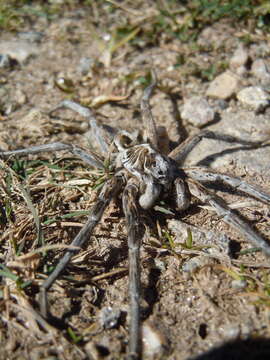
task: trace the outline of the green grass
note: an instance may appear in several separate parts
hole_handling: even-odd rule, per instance
[[[166,2],[156,1],[148,1],[149,7],[157,10],[156,14],[139,25],[141,30],[133,41],[134,45],[139,46],[145,42],[150,43],[155,43],[159,42],[160,35],[165,32],[168,37],[178,38],[182,41],[194,41],[202,29],[207,26],[226,18],[236,26],[240,23],[252,23],[254,28],[258,27],[262,29],[269,30],[270,20],[270,5],[268,0],[197,0],[182,2],[175,0],[167,0]],[[131,26],[129,18],[130,14],[120,9],[114,4],[104,0],[66,0],[62,4],[52,1],[46,1],[38,0],[34,1],[26,0],[0,0],[0,29],[19,31],[29,19],[34,20],[38,17],[45,17],[49,20],[59,16],[63,16],[63,11],[68,10],[72,10],[83,7],[92,9],[93,4],[98,10],[100,15],[108,24],[108,29],[111,28],[110,18],[112,13],[118,11],[122,16],[118,23],[112,25],[118,36],[123,37],[130,33]],[[134,8],[140,9],[141,0],[138,0],[133,3]],[[129,3],[116,1],[114,2],[124,6],[128,9]],[[87,12],[91,15],[91,10]]]

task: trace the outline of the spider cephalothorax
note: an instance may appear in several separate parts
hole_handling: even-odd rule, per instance
[[[131,176],[133,176],[138,180],[142,193],[139,199],[139,202],[142,208],[147,209],[151,208],[159,197],[162,191],[162,190],[167,191],[171,188],[173,181],[176,175],[176,167],[173,166],[170,159],[156,151],[148,144],[143,144],[139,145],[136,145],[122,151],[121,156],[121,163]]]
[[[129,289],[130,301],[129,354],[131,359],[138,359],[142,355],[140,324],[140,308],[139,304],[140,286],[140,265],[139,261],[140,239],[138,230],[140,206],[144,209],[152,208],[159,199],[173,198],[179,211],[187,210],[190,202],[191,194],[204,203],[209,204],[221,218],[236,229],[249,241],[262,249],[266,255],[270,256],[270,244],[262,237],[254,231],[250,225],[229,208],[223,200],[205,187],[203,183],[222,182],[265,203],[270,204],[270,195],[262,191],[255,186],[247,184],[241,179],[218,173],[208,168],[197,167],[183,168],[183,164],[186,156],[203,138],[207,138],[256,147],[261,146],[262,142],[245,141],[228,135],[214,133],[205,130],[194,136],[189,138],[183,143],[179,145],[167,155],[162,154],[159,145],[158,133],[149,104],[149,100],[156,83],[155,74],[153,74],[154,81],[145,89],[141,102],[142,116],[148,132],[147,142],[138,143],[138,132],[131,133],[99,126],[91,110],[71,101],[64,101],[56,107],[53,111],[66,107],[78,113],[88,119],[91,130],[99,146],[101,154],[98,155],[92,152],[87,152],[74,145],[59,143],[47,144],[26,149],[3,152],[0,152],[0,156],[4,157],[37,153],[47,151],[68,150],[80,158],[90,166],[105,170],[104,159],[111,159],[113,176],[109,175],[107,181],[100,192],[86,223],[72,242],[72,246],[81,247],[90,236],[94,228],[100,220],[103,213],[112,198],[122,195],[122,203],[127,225],[129,254]],[[48,318],[48,309],[46,293],[71,259],[78,249],[69,249],[48,278],[42,283],[40,291],[41,297],[40,305],[43,316]],[[106,135],[102,135],[104,128]]]

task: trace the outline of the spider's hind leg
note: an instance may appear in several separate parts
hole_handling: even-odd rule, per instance
[[[223,199],[222,199],[209,190],[205,188],[202,184],[193,179],[188,179],[189,188],[191,192],[191,194],[203,202],[207,203],[213,207],[215,211],[222,219],[222,220],[230,225],[243,235],[245,238],[255,246],[261,248],[266,255],[270,256],[270,244],[251,228],[248,223],[241,218],[237,213],[229,208]]]

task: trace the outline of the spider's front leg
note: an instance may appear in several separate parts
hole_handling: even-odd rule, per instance
[[[141,99],[141,110],[143,123],[147,124],[146,125],[147,135],[149,143],[157,150],[159,149],[157,130],[156,124],[152,114],[149,102],[150,98],[152,95],[153,91],[157,84],[157,77],[154,69],[151,72],[152,80],[152,82],[144,91],[143,95]]]
[[[130,179],[124,190],[122,200],[124,213],[126,220],[126,224],[128,235],[129,263],[129,290],[130,308],[129,343],[129,354],[128,356],[129,360],[138,359],[141,357],[142,350],[141,335],[140,312],[140,250],[141,240],[138,229],[139,221],[139,215],[137,205],[137,200],[139,191],[139,187],[133,179]]]
[[[56,107],[49,112],[49,115],[52,115],[52,113],[63,108],[66,108],[71,110],[77,113],[88,120],[94,139],[96,139],[101,151],[106,156],[109,150],[109,145],[112,141],[112,137],[116,134],[114,133],[112,134],[108,131],[104,132],[98,124],[96,119],[91,109],[76,103],[73,101],[67,100],[63,100],[65,101],[60,102]],[[109,130],[113,131],[112,129]],[[116,132],[118,131],[113,130]]]
[[[246,146],[250,147],[255,148],[262,145],[266,143],[269,139],[262,141],[248,141],[229,135],[211,131],[207,130],[203,130],[195,135],[187,138],[184,142],[177,146],[168,156],[179,164],[177,165],[182,165],[184,162],[187,156],[199,142],[203,139],[211,139],[218,140],[233,144],[237,143]]]
[[[11,156],[22,156],[41,153],[46,152],[51,152],[67,150],[77,156],[83,161],[93,167],[104,169],[104,166],[101,160],[93,153],[87,153],[78,147],[74,145],[65,144],[60,142],[56,142],[54,143],[46,144],[29,147],[28,148],[9,151],[0,151],[0,158],[7,158]]]
[[[230,209],[223,199],[222,199],[209,190],[205,188],[202,184],[193,179],[188,179],[189,188],[192,194],[197,198],[203,202],[207,203],[213,207],[216,213],[220,216],[222,220],[230,225],[243,235],[246,239],[257,247],[261,248],[266,255],[270,256],[270,244],[251,228],[248,223],[243,220],[236,212]]]

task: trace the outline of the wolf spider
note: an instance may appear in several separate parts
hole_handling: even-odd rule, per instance
[[[152,82],[144,91],[141,101],[142,118],[147,130],[147,138],[139,141],[138,134],[109,128],[98,124],[91,110],[71,101],[64,100],[55,108],[50,113],[65,107],[78,113],[89,121],[91,131],[97,140],[101,154],[86,152],[74,145],[70,145],[58,142],[12,151],[0,152],[0,156],[5,158],[14,155],[23,155],[62,150],[67,150],[74,154],[92,167],[105,170],[104,164],[109,160],[115,176],[108,179],[99,194],[86,223],[72,242],[72,246],[81,248],[85,242],[91,235],[94,228],[100,220],[111,199],[118,196],[122,191],[122,205],[125,216],[128,235],[129,263],[129,286],[130,308],[129,341],[129,359],[139,359],[142,354],[140,315],[140,265],[139,261],[141,240],[138,229],[140,208],[145,209],[151,209],[160,198],[169,199],[173,193],[176,208],[180,211],[186,210],[189,206],[192,195],[204,203],[209,204],[223,221],[229,224],[237,230],[249,241],[261,249],[266,255],[270,255],[270,244],[257,233],[225,203],[223,199],[219,197],[205,187],[202,183],[223,183],[243,192],[265,203],[270,204],[270,195],[238,178],[216,172],[210,168],[194,167],[182,167],[187,155],[203,138],[207,138],[254,147],[260,147],[264,142],[245,141],[231,136],[204,130],[179,145],[167,155],[161,153],[161,146],[155,121],[152,115],[149,100],[157,82],[155,72],[152,70]],[[40,309],[43,316],[48,318],[47,292],[57,278],[67,265],[73,255],[79,250],[72,248],[67,251],[54,270],[43,283],[40,290]]]

